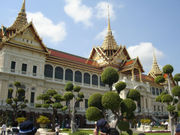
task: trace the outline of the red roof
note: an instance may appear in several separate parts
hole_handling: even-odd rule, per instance
[[[72,61],[79,62],[85,64],[96,66],[97,66],[97,63],[95,61],[84,58],[70,54],[63,52],[55,50],[48,48],[48,52],[49,51],[51,56],[56,56],[54,57],[62,58]]]
[[[126,66],[130,65],[134,63],[134,60],[129,60],[131,61],[128,61],[123,65]]]

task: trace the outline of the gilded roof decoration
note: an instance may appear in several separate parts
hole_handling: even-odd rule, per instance
[[[23,2],[23,4],[21,10],[18,15],[15,21],[12,25],[12,26],[9,27],[8,30],[18,30],[23,29],[21,28],[28,24],[26,15],[25,6],[25,0]]]
[[[162,71],[161,71],[157,62],[157,60],[154,52],[153,57],[153,64],[151,69],[148,75],[150,75],[155,78],[156,76],[161,75],[162,75]]]

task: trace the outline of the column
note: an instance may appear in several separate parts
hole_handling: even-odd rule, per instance
[[[142,78],[141,69],[139,67],[139,74],[140,82],[142,82]]]
[[[131,81],[134,81],[134,67],[131,72],[132,72],[132,77]]]

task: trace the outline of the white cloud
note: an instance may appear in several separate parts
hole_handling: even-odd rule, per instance
[[[71,17],[75,22],[81,22],[85,24],[87,26],[91,26],[92,24],[90,20],[92,16],[92,8],[87,6],[83,4],[82,5],[82,0],[65,0],[66,4],[64,8],[65,13]]]
[[[128,49],[127,49],[131,58],[134,58],[138,56],[146,72],[149,72],[152,66],[153,56],[153,51],[155,51],[155,54],[159,65],[160,58],[161,60],[164,56],[163,52],[159,50],[152,45],[152,43],[148,42],[143,42],[138,45],[136,45],[128,47]]]
[[[96,6],[95,8],[97,11],[96,17],[100,19],[102,18],[106,18],[107,20],[108,14],[108,4],[109,6],[109,14],[111,19],[114,19],[115,17],[115,13],[113,9],[114,9],[112,4],[111,4],[107,2],[99,2]]]
[[[41,12],[32,13],[28,12],[27,15],[28,21],[31,21],[32,20],[34,25],[35,25],[36,28],[38,33],[40,33],[38,34],[44,38],[48,38],[47,39],[52,42],[57,43],[64,40],[67,34],[66,32],[65,23],[63,22],[57,23],[59,24],[54,24],[54,22],[48,18],[44,16]]]

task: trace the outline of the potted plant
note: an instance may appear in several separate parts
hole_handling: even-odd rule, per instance
[[[50,123],[50,121],[48,117],[41,115],[37,118],[36,122],[37,120],[37,123],[39,123],[41,128],[45,128],[48,123]]]

